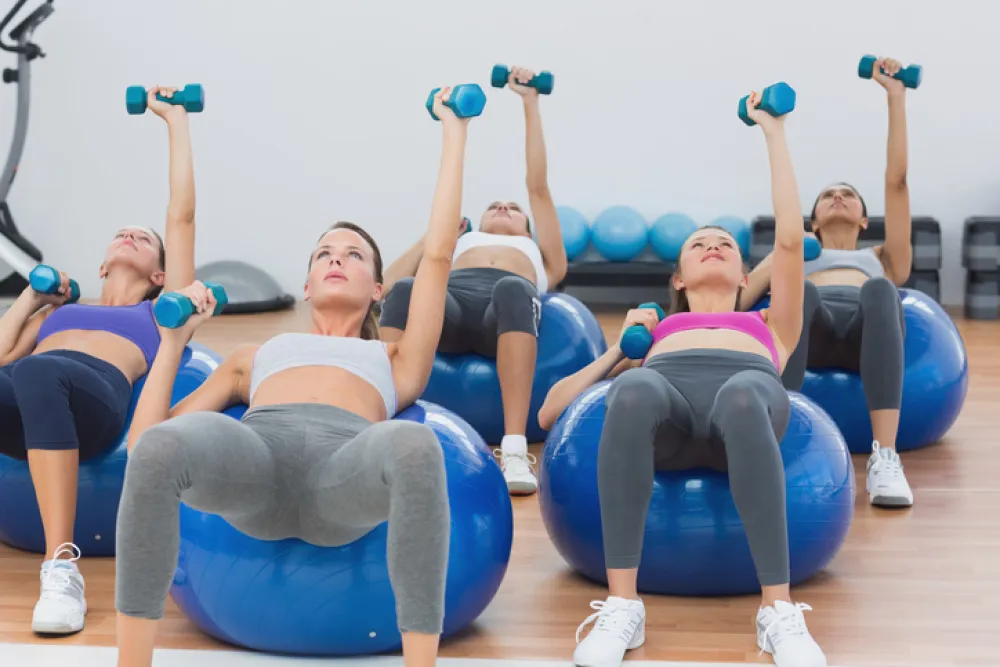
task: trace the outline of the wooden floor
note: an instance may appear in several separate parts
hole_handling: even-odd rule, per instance
[[[815,607],[805,617],[832,665],[860,666],[1000,665],[1000,461],[997,434],[1000,419],[1000,323],[958,321],[969,355],[971,375],[968,399],[960,419],[941,444],[904,455],[903,460],[917,500],[914,509],[899,511],[873,510],[864,494],[864,457],[855,457],[858,485],[857,515],[845,546],[826,573],[793,591],[796,598]],[[536,497],[515,498],[515,539],[510,567],[499,593],[472,630],[444,644],[441,655],[457,657],[570,659],[577,625],[590,613],[589,601],[605,597],[600,588],[575,576],[553,548],[543,527]],[[751,624],[759,601],[754,597],[695,599],[649,596],[646,647],[630,653],[631,659],[771,663],[769,656],[758,656]],[[39,558],[0,546],[0,642],[113,645],[115,628],[113,603],[114,563],[112,559],[87,559],[80,564],[86,578],[90,608],[85,631],[71,638],[41,641],[30,632],[31,611],[38,594]],[[261,342],[281,331],[308,331],[307,312],[301,308],[286,313],[216,318],[201,329],[196,339],[225,355],[242,342]],[[159,646],[178,648],[227,648],[202,634],[168,602],[168,615],[161,627]],[[620,329],[621,315],[601,315],[605,333],[613,337]]]

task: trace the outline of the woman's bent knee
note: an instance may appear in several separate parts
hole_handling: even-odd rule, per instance
[[[627,415],[637,416],[636,411],[653,410],[659,410],[663,408],[663,397],[659,387],[662,382],[662,377],[654,370],[647,368],[634,368],[626,371],[613,381],[606,399],[607,410],[609,414],[613,411]]]

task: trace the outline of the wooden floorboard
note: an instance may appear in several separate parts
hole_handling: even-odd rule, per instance
[[[882,511],[871,509],[864,494],[864,457],[855,457],[858,485],[857,514],[844,547],[825,573],[794,591],[795,597],[815,607],[806,620],[833,665],[869,666],[1000,665],[1000,485],[1000,454],[995,433],[1000,422],[1000,323],[957,321],[967,345],[971,369],[969,395],[959,421],[940,444],[904,455],[904,464],[917,501],[912,510]],[[570,659],[577,625],[590,613],[588,601],[605,596],[599,587],[574,575],[552,546],[543,527],[536,497],[515,498],[515,541],[509,570],[499,593],[471,630],[443,644],[442,655],[456,657]],[[754,596],[706,599],[647,596],[648,621],[646,646],[629,654],[632,659],[771,663],[769,656],[758,656],[751,624],[758,602]],[[0,546],[0,642],[110,645],[114,644],[113,559],[85,559],[80,565],[86,577],[90,610],[85,631],[71,638],[43,641],[30,632],[30,614],[38,593],[38,557]],[[244,342],[260,342],[281,331],[308,331],[308,312],[301,307],[289,312],[251,316],[225,316],[208,322],[196,339],[225,355]],[[178,648],[226,648],[203,635],[170,602],[159,640],[160,646]],[[605,333],[613,337],[620,329],[621,313],[599,315]]]

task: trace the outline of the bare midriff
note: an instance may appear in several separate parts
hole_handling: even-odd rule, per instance
[[[33,350],[32,355],[57,350],[66,350],[80,352],[102,360],[118,368],[133,385],[148,370],[144,355],[139,347],[124,337],[106,331],[88,330],[64,330],[47,337]]]
[[[671,352],[678,352],[696,349],[705,350],[723,350],[756,354],[766,359],[770,363],[774,363],[770,353],[766,346],[751,335],[729,329],[693,329],[673,333],[654,344],[647,355],[647,359],[659,354]],[[782,369],[788,356],[776,335],[774,339]]]
[[[861,287],[869,278],[865,273],[856,269],[844,268],[830,269],[810,274],[806,279],[818,286],[850,286]]]
[[[492,268],[507,271],[523,277],[537,285],[537,278],[535,269],[532,263],[524,253],[515,248],[500,246],[482,246],[467,250],[458,257],[452,264],[452,270],[476,268]]]
[[[373,386],[356,375],[340,368],[320,366],[305,366],[281,371],[266,378],[258,387],[250,407],[298,403],[312,403],[329,405],[355,413],[373,422],[387,419],[385,406],[382,396]]]

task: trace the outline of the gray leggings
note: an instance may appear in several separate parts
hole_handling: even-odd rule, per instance
[[[388,519],[388,571],[395,596],[399,630],[439,635],[442,629],[450,522],[444,463],[441,447],[433,431],[425,425],[404,421],[371,422],[351,412],[321,404],[290,404],[251,408],[240,421],[218,413],[190,413],[147,429],[129,457],[117,525],[116,609],[125,615],[155,620],[162,617],[179,550],[179,503],[220,516],[242,532],[263,540],[298,538],[319,546],[339,546],[355,541]]]
[[[655,470],[680,470],[703,467],[728,472],[734,501],[744,525],[761,586],[787,584],[790,580],[784,470],[779,446],[790,417],[790,402],[772,363],[760,355],[722,350],[691,350],[660,354],[648,360],[643,368],[629,369],[614,381],[607,398],[607,412],[598,453],[598,481],[607,569],[631,569],[639,566],[647,511],[651,498]]]
[[[860,374],[869,411],[888,409],[898,410],[901,406],[904,366],[905,317],[898,291],[893,283],[884,277],[868,279],[861,287],[845,286],[817,286],[807,280],[805,285],[802,335],[783,372],[782,381],[787,389],[798,391],[802,388],[806,369],[840,368]]]

